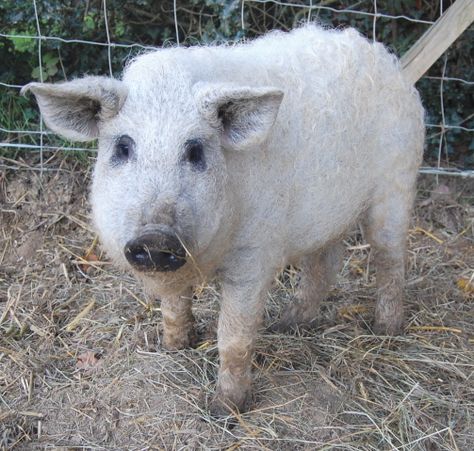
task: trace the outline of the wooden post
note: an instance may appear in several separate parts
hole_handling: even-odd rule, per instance
[[[457,0],[422,36],[403,56],[401,59],[402,68],[408,79],[414,84],[422,76],[459,36],[474,20],[474,0]]]

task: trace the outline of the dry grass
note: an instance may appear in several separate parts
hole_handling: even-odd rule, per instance
[[[89,227],[85,185],[90,174],[71,160],[55,155],[47,163],[56,170],[40,174],[27,168],[35,161],[15,162],[21,169],[4,171],[0,177],[1,233],[0,260],[0,447],[23,449],[53,448],[72,449],[224,449],[471,450],[474,442],[474,339],[473,288],[474,282],[473,191],[465,180],[440,180],[448,185],[437,189],[432,178],[421,180],[414,226],[410,235],[406,335],[394,338],[373,336],[369,327],[373,313],[374,278],[367,248],[355,231],[348,240],[344,269],[329,299],[323,304],[320,325],[312,331],[291,335],[261,334],[255,361],[254,410],[234,419],[214,420],[205,407],[214,388],[217,365],[215,330],[219,295],[214,287],[205,287],[195,306],[201,340],[197,349],[170,353],[160,349],[160,304],[146,298],[130,276],[118,274],[101,256]],[[290,268],[278,278],[268,301],[268,323],[272,322],[292,295],[298,275]]]

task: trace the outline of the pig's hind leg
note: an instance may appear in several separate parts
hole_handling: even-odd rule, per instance
[[[332,285],[335,283],[337,274],[340,269],[342,260],[343,248],[342,243],[334,243],[321,250],[303,257],[300,262],[301,280],[294,299],[286,308],[283,312],[281,318],[276,324],[271,327],[271,331],[281,332],[301,327],[310,327],[315,324],[319,311],[319,307],[321,302],[327,295]]]
[[[390,191],[375,199],[368,211],[364,226],[368,240],[371,245],[376,272],[377,294],[375,313],[375,320],[373,329],[375,333],[385,335],[395,335],[401,332],[403,327],[403,305],[405,278],[406,244],[409,223],[413,200],[413,191],[407,189],[396,192]]]

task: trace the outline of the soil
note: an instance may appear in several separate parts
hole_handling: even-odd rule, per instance
[[[285,335],[262,331],[254,363],[255,380],[252,411],[222,420],[210,417],[207,406],[215,387],[218,360],[215,331],[219,302],[218,288],[213,285],[201,287],[194,306],[200,339],[196,349],[167,353],[160,347],[161,317],[159,300],[147,299],[139,285],[129,275],[118,272],[105,258],[90,226],[87,192],[90,176],[89,166],[58,153],[47,160],[47,170],[40,172],[33,157],[21,159],[0,174],[0,449],[234,449],[471,450],[474,442],[474,188],[472,181],[452,178],[421,177],[409,244],[405,335],[396,337],[378,337],[371,332],[375,283],[369,247],[365,245],[357,228],[346,240],[345,263],[337,284],[322,307],[320,322],[314,329]],[[294,294],[299,275],[294,268],[287,268],[275,280],[275,288],[269,293],[266,324],[271,324]]]

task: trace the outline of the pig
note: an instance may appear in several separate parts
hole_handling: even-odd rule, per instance
[[[274,329],[281,331],[312,323],[318,315],[318,307],[334,280],[341,261],[341,239],[358,220],[373,251],[377,282],[374,332],[394,335],[402,331],[406,240],[424,142],[424,113],[417,91],[405,77],[396,58],[380,44],[370,42],[353,29],[330,30],[311,23],[289,32],[272,32],[251,42],[229,45],[165,48],[140,55],[126,65],[121,80],[95,75],[57,84],[31,83],[22,89],[34,93],[48,128],[67,139],[79,141],[99,140],[91,191],[93,220],[107,254],[120,267],[135,274],[150,295],[161,299],[164,347],[173,351],[192,345],[195,339],[192,308],[193,287],[215,277],[222,291],[217,334],[220,365],[211,410],[217,415],[247,408],[251,385],[251,364],[258,329],[262,324],[266,294],[277,271],[290,263],[301,269],[301,282],[293,302],[285,310]]]

